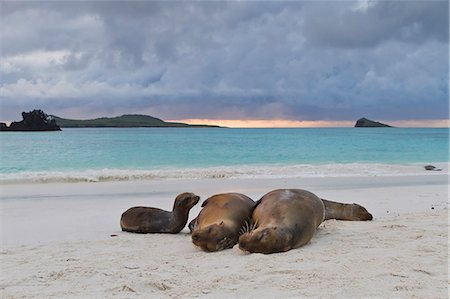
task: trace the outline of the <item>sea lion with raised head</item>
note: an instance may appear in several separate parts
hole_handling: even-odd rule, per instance
[[[204,250],[209,252],[222,250],[228,248],[232,248],[238,241],[239,233],[245,222],[250,220],[251,214],[255,204],[253,200],[243,194],[235,193],[227,193],[210,196],[202,205],[202,209],[197,217],[189,224],[192,231],[192,242],[197,246]]]
[[[180,232],[185,226],[187,222],[190,209],[198,203],[200,197],[192,193],[182,193],[175,198],[173,209],[171,212],[155,208],[138,206],[140,207],[132,207],[122,214],[120,224],[123,231],[138,233],[170,233],[174,234]]]
[[[299,189],[279,189],[270,192],[263,196],[257,203],[252,214],[252,224],[246,227],[248,231],[243,233],[239,239],[239,246],[242,250],[254,253],[272,253],[281,252],[300,247],[306,244],[310,241],[319,225],[326,219],[359,220],[372,220],[372,215],[364,208],[355,204],[343,204],[320,199],[314,194],[308,191]]]

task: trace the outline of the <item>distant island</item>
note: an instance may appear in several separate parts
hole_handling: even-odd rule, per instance
[[[360,118],[362,119],[358,119],[355,125],[355,127],[392,127],[392,126],[382,123],[367,119],[368,118]]]
[[[132,114],[109,118],[107,117],[85,120],[66,119],[52,115],[48,115],[41,110],[35,110],[28,112],[22,112],[23,121],[13,122],[8,127],[6,123],[0,123],[0,131],[59,131],[63,128],[73,128],[116,127],[121,128],[144,127],[168,127],[187,128],[191,127],[196,128],[221,128],[220,126],[208,125],[192,125],[184,123],[172,122],[166,122],[160,119],[146,115],[138,115]]]
[[[192,125],[184,123],[172,122],[166,122],[160,119],[150,116],[146,115],[130,114],[109,118],[105,117],[100,118],[85,120],[65,119],[57,116],[51,115],[50,117],[55,120],[57,124],[63,128],[80,128],[103,127],[119,127],[123,128],[142,127],[182,127],[184,128],[188,127],[205,128],[207,127],[220,128],[219,126],[203,125]]]
[[[41,110],[35,110],[28,112],[22,112],[23,121],[13,122],[8,126],[4,123],[0,123],[0,131],[60,131],[61,129],[56,123],[56,121],[46,114]]]

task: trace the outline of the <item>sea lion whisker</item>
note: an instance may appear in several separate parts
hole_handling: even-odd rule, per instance
[[[242,235],[244,230],[243,231],[243,227],[242,226],[239,232],[239,236]]]
[[[256,220],[256,221],[252,223],[251,231],[255,230],[256,229],[258,224],[258,220]]]
[[[245,221],[241,228],[240,227],[239,236],[240,236],[244,234],[244,232],[245,234],[247,230],[246,227],[247,222]]]
[[[216,247],[216,250],[222,250],[224,249],[233,247],[234,243],[235,244],[232,239],[228,238],[229,237],[225,237],[219,241]]]

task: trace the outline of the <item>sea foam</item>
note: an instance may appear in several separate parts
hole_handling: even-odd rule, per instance
[[[443,173],[425,171],[422,164],[388,164],[366,163],[346,163],[342,164],[320,164],[274,165],[230,166],[198,168],[188,168],[178,169],[172,168],[148,170],[130,169],[107,169],[76,171],[66,171],[62,172],[56,171],[21,172],[0,174],[0,184],[27,183],[48,183],[81,182],[125,181],[136,180],[163,180],[186,179],[222,179],[245,178],[296,178],[333,177],[388,176],[398,176],[421,175],[425,173],[434,174]],[[436,166],[442,168],[445,173],[448,169],[449,163],[435,163]]]

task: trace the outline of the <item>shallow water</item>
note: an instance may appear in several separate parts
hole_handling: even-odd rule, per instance
[[[244,129],[190,128],[86,128],[84,129],[65,129],[60,132],[1,132],[0,137],[0,180],[4,181],[14,178],[27,178],[36,179],[50,177],[56,180],[97,180],[116,180],[191,177],[265,176],[268,172],[278,176],[297,174],[317,176],[330,174],[337,175],[344,175],[355,171],[381,173],[394,164],[391,170],[412,164],[449,162],[448,139],[449,130],[445,128],[408,129],[398,128],[354,128]]]

